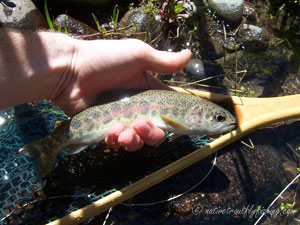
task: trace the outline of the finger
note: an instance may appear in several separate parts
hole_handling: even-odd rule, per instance
[[[133,127],[136,132],[144,142],[145,144],[150,145],[155,145],[159,144],[163,142],[165,138],[165,132],[161,129],[155,126],[154,126],[152,122],[145,118],[142,118],[135,121]]]
[[[143,147],[144,143],[141,138],[137,135],[135,131],[131,129],[126,129],[128,130],[124,130],[119,136],[118,141],[125,150],[130,151],[136,151],[141,148]]]
[[[179,71],[184,68],[184,67],[190,59],[191,57],[191,51],[187,49],[183,50],[180,52],[169,52],[152,49],[152,50],[147,52],[148,57],[146,57],[147,63],[145,64],[149,67],[147,69],[155,72],[167,74],[168,73],[174,73]]]
[[[117,149],[121,147],[121,145],[118,141],[119,136],[124,130],[123,126],[118,124],[114,125],[110,128],[110,129],[107,136],[105,138],[105,142],[109,148]]]

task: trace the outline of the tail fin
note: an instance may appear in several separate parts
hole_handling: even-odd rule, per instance
[[[38,163],[38,167],[41,177],[45,177],[52,169],[55,163],[55,161],[60,150],[56,145],[50,138],[46,137],[36,141],[28,144],[19,150],[19,152],[30,157],[38,158],[37,159]]]

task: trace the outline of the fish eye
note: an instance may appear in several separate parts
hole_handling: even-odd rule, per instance
[[[214,115],[214,119],[219,122],[222,122],[226,120],[226,114],[224,112],[220,111],[218,112]]]

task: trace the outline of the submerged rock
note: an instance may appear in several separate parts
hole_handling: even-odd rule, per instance
[[[291,181],[298,175],[299,171],[297,170],[297,166],[298,167],[296,162],[291,160],[290,160],[288,161],[287,161],[283,163],[282,164],[283,170],[286,177],[289,181]]]
[[[241,26],[241,28],[238,33],[238,42],[242,43],[242,44],[246,49],[257,50],[264,50],[268,47],[269,37],[265,31],[261,28],[257,26],[249,24],[243,24],[243,26]]]
[[[248,17],[249,16],[255,11],[255,7],[251,4],[247,3],[249,2],[244,2],[243,13],[243,15]]]
[[[279,47],[273,46],[263,51],[253,51],[241,50],[236,53],[227,54],[225,58],[221,58],[216,60],[222,67],[225,72],[233,81],[237,81],[240,79],[244,72],[246,72],[246,75],[242,78],[243,83],[248,82],[252,83],[251,86],[255,87],[256,91],[255,91],[258,96],[264,94],[264,96],[273,96],[277,88],[280,88],[280,84],[279,80],[286,76],[286,71],[288,63],[292,60],[293,53],[291,51],[283,49]],[[245,71],[239,73],[238,79],[235,77],[235,73],[240,71]]]
[[[217,12],[215,13],[228,21],[229,22],[237,23],[237,22],[241,21],[243,13],[243,0],[209,0],[208,2],[210,7]]]
[[[35,30],[39,28],[48,28],[47,23],[45,19],[41,13],[36,7],[33,3],[32,1],[28,0],[19,1],[13,0],[9,0],[11,1],[1,1],[0,8],[0,26],[3,27],[7,27],[20,29]]]
[[[139,7],[141,8],[137,8],[129,10],[123,17],[120,22],[119,26],[120,28],[124,28],[124,34],[130,37],[135,37],[140,39],[145,41],[145,37],[150,35],[152,40],[160,34],[162,30],[163,26],[163,22],[158,18],[151,13],[148,9],[144,7]],[[141,32],[146,32],[144,33]],[[141,33],[139,34],[136,33]]]
[[[187,75],[189,75],[196,79],[196,80],[200,80],[212,77],[212,76],[221,75],[224,73],[222,69],[219,64],[212,62],[206,62],[199,59],[191,59],[188,63],[184,68],[187,73]],[[224,76],[220,76],[209,79],[203,82],[204,83],[210,83],[210,84],[214,83],[219,83],[223,80]]]

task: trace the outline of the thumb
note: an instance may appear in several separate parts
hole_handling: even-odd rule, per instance
[[[147,61],[146,66],[147,64],[147,70],[149,70],[155,72],[167,74],[168,73],[174,73],[180,71],[187,63],[190,60],[191,56],[191,51],[187,49],[183,50],[179,52],[169,52],[152,49],[149,53],[149,57],[147,57]]]

